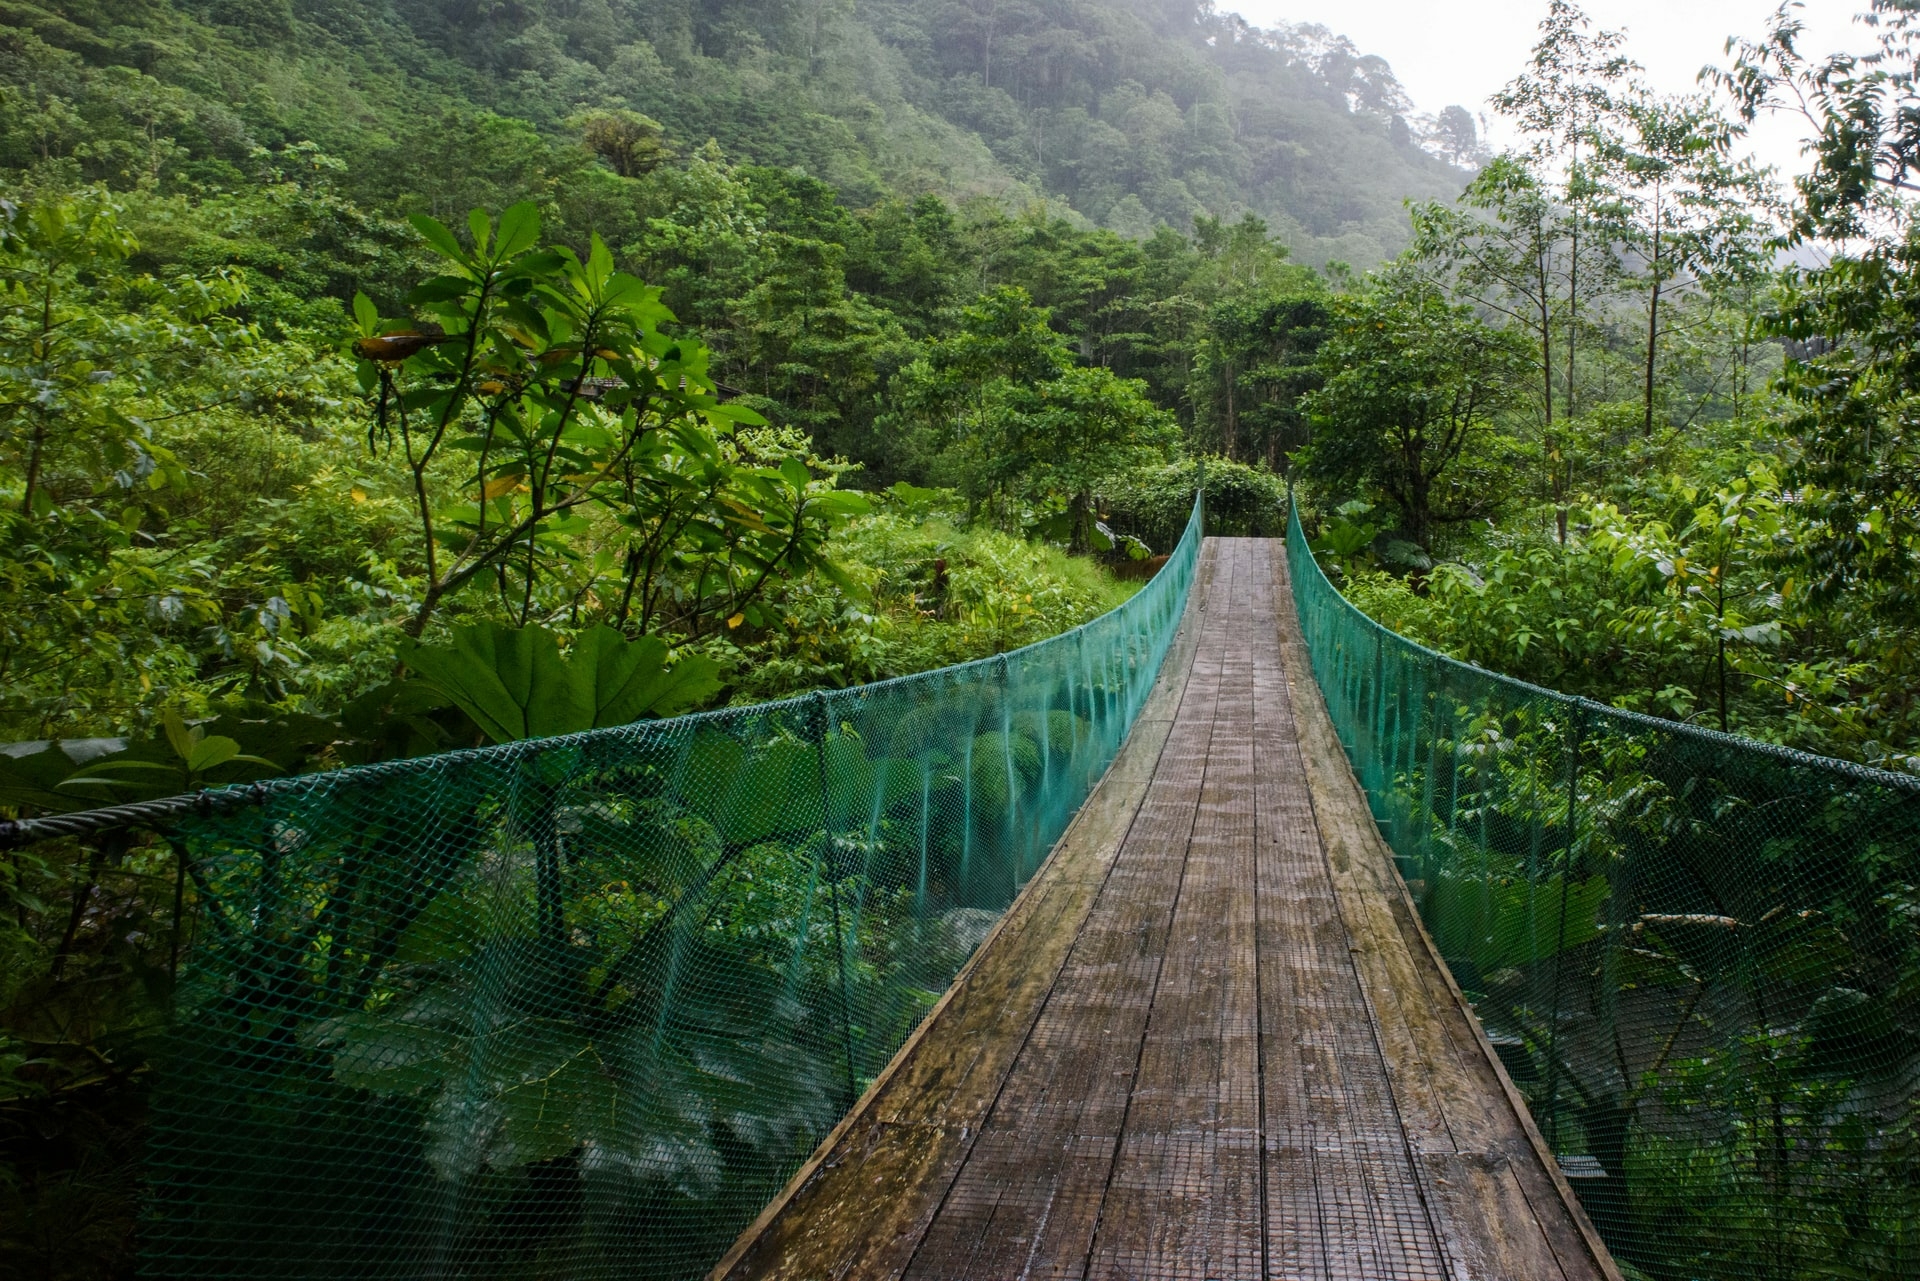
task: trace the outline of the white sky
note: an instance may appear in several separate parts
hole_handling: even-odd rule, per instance
[[[1434,112],[1456,102],[1476,114],[1491,113],[1485,100],[1523,68],[1548,5],[1545,0],[1218,0],[1221,10],[1236,10],[1258,26],[1281,22],[1318,23],[1350,38],[1361,52],[1384,56],[1421,111]],[[1758,39],[1767,29],[1778,0],[1582,0],[1594,28],[1625,31],[1628,54],[1645,68],[1646,79],[1657,89],[1674,92],[1694,89],[1697,72],[1706,64],[1729,65],[1723,46],[1730,33]],[[1801,16],[1808,29],[1800,47],[1805,54],[1819,55],[1844,49],[1865,50],[1870,39],[1851,19],[1868,7],[1868,0],[1806,0]],[[1756,156],[1787,174],[1801,171],[1799,121],[1778,116],[1755,127],[1751,144]],[[1493,143],[1505,142],[1494,119]]]

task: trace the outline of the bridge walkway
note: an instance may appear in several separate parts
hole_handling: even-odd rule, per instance
[[[1298,636],[1280,542],[1208,539],[1179,638],[1130,742],[1053,854],[928,1021],[816,1155],[714,1271],[715,1278],[1068,1278],[1577,1281],[1619,1276],[1545,1151],[1465,1003],[1432,952],[1327,720]]]

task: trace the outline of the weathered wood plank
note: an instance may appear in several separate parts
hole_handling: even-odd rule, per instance
[[[1263,994],[1274,1039],[1284,1042],[1269,1059],[1293,1059],[1299,1074],[1293,1078],[1270,1067],[1266,1081],[1273,1174],[1284,1191],[1273,1199],[1270,1246],[1276,1276],[1445,1278],[1450,1271],[1431,1217],[1423,1184],[1408,1148],[1352,951],[1353,945],[1322,847],[1298,739],[1277,626],[1273,544],[1263,544],[1262,580],[1254,590],[1254,611],[1265,623],[1260,653],[1270,672],[1260,705],[1264,835],[1261,867]]]
[[[1085,919],[1144,798],[1181,703],[1198,641],[1197,610],[1190,606],[1152,694],[1114,763],[1044,865],[920,1027],[816,1152],[713,1269],[710,1278],[789,1278],[896,1277],[901,1275],[999,1091]],[[1191,599],[1196,601],[1211,575],[1211,562],[1202,560]]]
[[[1172,929],[1118,1153],[1087,1274],[1196,1279],[1258,1275],[1261,1250],[1257,1011],[1254,965],[1252,674],[1251,651],[1232,634],[1243,620],[1234,609],[1210,608],[1201,644],[1220,653],[1218,693],[1211,716],[1195,813]],[[1232,549],[1217,560],[1214,600],[1238,604],[1254,566],[1245,549]]]
[[[910,1278],[1072,1277],[1085,1271],[1114,1170],[1186,867],[1185,853],[1197,811],[1222,672],[1216,633],[1229,620],[1214,604],[1221,598],[1223,578],[1217,559],[1207,584],[1196,592],[1201,634],[1180,707],[1151,782],[1112,870],[977,1143],[955,1180],[906,1274]]]
[[[1573,1281],[1618,1280],[1619,1274],[1552,1160],[1472,1012],[1434,951],[1338,741],[1313,679],[1293,609],[1284,556],[1274,559],[1274,594],[1297,718],[1296,733],[1312,792],[1316,821],[1355,950],[1352,955],[1370,1001],[1371,1017],[1389,1063],[1398,1108],[1449,1253],[1471,1276],[1519,1281],[1563,1277]]]
[[[817,1156],[715,1273],[733,1277],[1444,1278],[1449,1281],[1595,1281],[1612,1273],[1457,990],[1432,950],[1342,755],[1304,661],[1278,543],[1210,539],[1179,643],[1139,729],[1065,839],[940,1007]]]

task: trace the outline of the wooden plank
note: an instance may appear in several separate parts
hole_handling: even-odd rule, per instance
[[[1129,1109],[1186,866],[1185,852],[1197,810],[1221,676],[1217,632],[1228,621],[1223,611],[1211,608],[1223,591],[1219,564],[1196,596],[1201,634],[1178,713],[1138,813],[1097,901],[976,1144],[957,1175],[906,1274],[909,1278],[1079,1277],[1087,1265]]]
[[[1256,983],[1254,969],[1252,658],[1238,609],[1210,608],[1201,644],[1219,653],[1219,688],[1210,719],[1196,811],[1171,933],[1118,1152],[1087,1275],[1198,1279],[1258,1275],[1261,1259],[1261,1224]],[[1246,550],[1229,544],[1218,560],[1215,600],[1239,606],[1253,562]]]
[[[1196,604],[1212,570],[1203,558],[1185,616],[1153,692],[1114,763],[1041,867],[944,996],[849,1113],[711,1271],[710,1278],[785,1278],[898,1277],[904,1269],[945,1189],[973,1140],[1093,903],[1150,783],[1182,698],[1198,641]]]
[[[1261,982],[1268,1032],[1267,1077],[1270,1206],[1269,1249],[1274,1276],[1446,1278],[1450,1269],[1430,1213],[1423,1181],[1413,1162],[1353,956],[1353,947],[1323,848],[1297,735],[1275,615],[1275,565],[1279,545],[1264,541],[1253,611],[1264,623],[1259,651],[1266,669],[1259,703],[1260,807]]]
[[[1208,540],[1180,643],[1142,724],[1067,837],[927,1024],[783,1198],[745,1237],[716,1276],[857,1277],[1421,1278],[1436,1281],[1585,1281],[1612,1276],[1470,1013],[1431,949],[1325,717],[1294,625],[1280,544],[1261,540]]]
[[[1315,815],[1378,1035],[1391,1065],[1394,1093],[1448,1252],[1471,1276],[1531,1281],[1545,1277],[1618,1281],[1618,1271],[1563,1179],[1473,1014],[1433,948],[1338,741],[1313,679],[1293,608],[1284,555],[1275,555],[1274,591],[1279,629],[1289,664],[1290,699],[1298,715],[1296,731],[1315,807]]]

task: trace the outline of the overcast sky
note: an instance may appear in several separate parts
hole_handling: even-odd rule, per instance
[[[1279,22],[1318,23],[1349,37],[1362,52],[1385,56],[1420,110],[1433,113],[1455,102],[1477,114],[1488,110],[1485,100],[1523,67],[1547,8],[1546,0],[1218,0],[1221,10],[1236,10],[1258,26]],[[1705,63],[1728,64],[1723,44],[1730,33],[1756,38],[1764,32],[1778,0],[1585,0],[1582,6],[1598,28],[1626,31],[1628,51],[1656,88],[1673,92],[1694,88],[1696,74]],[[1802,16],[1808,28],[1801,49],[1811,54],[1866,47],[1867,38],[1850,19],[1867,6],[1867,0],[1807,0]],[[1752,148],[1760,158],[1790,173],[1800,170],[1798,122],[1780,119],[1755,130]]]

